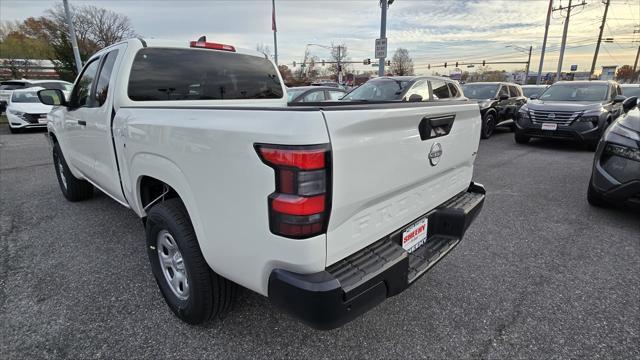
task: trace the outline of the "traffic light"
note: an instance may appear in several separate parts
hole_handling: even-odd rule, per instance
[[[387,65],[385,66],[391,66],[391,60],[387,60],[385,64]]]
[[[482,66],[485,66],[486,62],[484,59],[482,62]]]
[[[430,64],[428,64],[428,68],[430,71]]]
[[[325,66],[325,60],[322,60],[322,66]]]
[[[338,65],[337,68],[338,72],[341,72],[342,70],[342,65]]]
[[[456,62],[455,65],[456,69],[458,66],[458,62]]]
[[[293,67],[296,67],[296,61],[293,61]]]
[[[447,63],[445,61],[444,66],[445,69],[447,67]]]
[[[363,60],[363,65],[370,65],[371,63],[371,59],[369,58]]]

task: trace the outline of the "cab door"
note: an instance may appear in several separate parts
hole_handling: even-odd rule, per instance
[[[63,116],[64,122],[62,136],[63,153],[65,158],[74,168],[80,172],[83,177],[91,179],[94,166],[94,160],[92,156],[92,148],[87,139],[86,125],[86,120],[91,112],[92,101],[91,100],[91,90],[94,86],[101,59],[99,56],[90,60],[85,66],[77,80],[72,91],[68,107],[65,108]]]
[[[501,84],[496,97],[497,99],[496,105],[496,109],[498,116],[498,122],[499,122],[509,117],[509,107],[510,101],[509,96],[509,91],[507,85]],[[506,96],[507,98],[503,100],[500,98]]]
[[[122,190],[112,134],[112,120],[114,115],[113,98],[114,93],[111,89],[115,88],[116,69],[127,44],[123,44],[102,55],[99,69],[91,95],[91,106],[85,109],[81,115],[85,124],[84,135],[88,147],[87,150],[93,160],[93,166],[90,178],[100,189],[119,201],[126,202]]]

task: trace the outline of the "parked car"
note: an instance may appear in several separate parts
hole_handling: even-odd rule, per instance
[[[604,206],[612,204],[631,203],[640,206],[640,110],[638,106],[638,99],[634,96],[626,99],[623,103],[623,114],[614,121],[605,132],[597,147],[594,159],[591,178],[589,184],[587,198],[590,204],[597,206]]]
[[[484,82],[480,83],[468,83],[462,86],[463,93],[466,97],[477,101],[479,105],[482,118],[481,138],[488,139],[492,135],[496,127],[501,126],[508,126],[513,129],[516,115],[521,106],[525,104],[527,99],[523,94],[520,85],[514,83],[498,82]]]
[[[627,96],[625,97],[630,97],[634,96],[640,98],[640,84],[620,84],[621,89],[622,91],[622,95]]]
[[[622,112],[622,102],[625,98],[619,85],[612,81],[561,81],[552,85],[540,95],[539,99],[535,97],[520,109],[516,123],[515,138],[516,143],[527,143],[532,137],[562,139],[578,141],[586,145],[588,149],[595,150],[599,140],[606,127]]]
[[[43,104],[39,99],[37,91],[44,89],[41,86],[21,89],[13,90],[6,110],[6,114],[10,130],[13,134],[23,129],[36,128],[46,128],[47,116],[53,106]]]
[[[96,187],[141,217],[145,226],[148,256],[155,279],[170,309],[181,319],[192,324],[201,323],[230,309],[236,283],[267,297],[278,308],[319,329],[339,327],[407,288],[455,247],[483,205],[485,188],[472,182],[473,166],[478,147],[480,121],[476,103],[388,102],[358,104],[336,101],[314,106],[309,103],[288,103],[276,65],[259,52],[201,40],[189,42],[174,42],[155,39],[133,39],[107,47],[88,59],[67,102],[60,90],[40,90],[40,100],[55,106],[49,115],[48,128],[56,174],[62,194],[71,202],[91,198]]]
[[[68,82],[59,80],[24,80],[12,80],[0,82],[0,113],[5,112],[5,111],[13,90],[22,89],[37,86],[47,89],[61,89],[68,97],[72,84]]]
[[[369,80],[343,97],[345,101],[363,102],[380,101],[405,101],[414,102],[438,100],[466,100],[463,96],[459,85],[454,81],[447,78],[431,76],[394,76],[390,77],[381,77]]]
[[[545,90],[550,86],[548,85],[522,85],[521,88],[525,97],[531,100],[532,96],[539,97],[544,90]]]
[[[347,92],[339,88],[322,86],[307,86],[303,87],[287,88],[287,98],[288,102],[314,102],[333,101],[341,99]]]

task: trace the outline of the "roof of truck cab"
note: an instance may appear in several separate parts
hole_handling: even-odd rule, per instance
[[[139,38],[137,39],[131,39],[128,41],[137,41],[142,42],[144,47],[174,48],[179,48],[190,49],[190,42],[198,40],[198,39],[173,40],[155,39],[147,39]],[[231,52],[233,53],[256,56],[258,57],[267,58],[265,54],[255,50],[236,47],[234,44],[227,42],[221,41],[217,41],[213,39],[207,39],[207,42],[215,43],[219,43],[232,46],[235,48],[235,52]],[[209,49],[201,49],[205,50],[227,52],[231,51]]]

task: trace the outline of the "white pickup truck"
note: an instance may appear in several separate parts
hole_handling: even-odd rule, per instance
[[[422,82],[420,102],[339,102],[287,104],[286,89],[275,65],[257,52],[201,40],[186,42],[133,39],[103,49],[87,61],[67,101],[60,90],[39,90],[40,101],[55,106],[48,116],[48,134],[53,150],[54,164],[62,194],[70,201],[89,199],[95,187],[140,216],[146,229],[146,247],[155,279],[170,309],[184,321],[196,325],[228,310],[238,284],[268,297],[275,306],[317,329],[337,328],[408,287],[457,245],[484,203],[484,187],[471,181],[480,134],[480,118],[477,104],[466,100],[434,101],[428,82]]]

